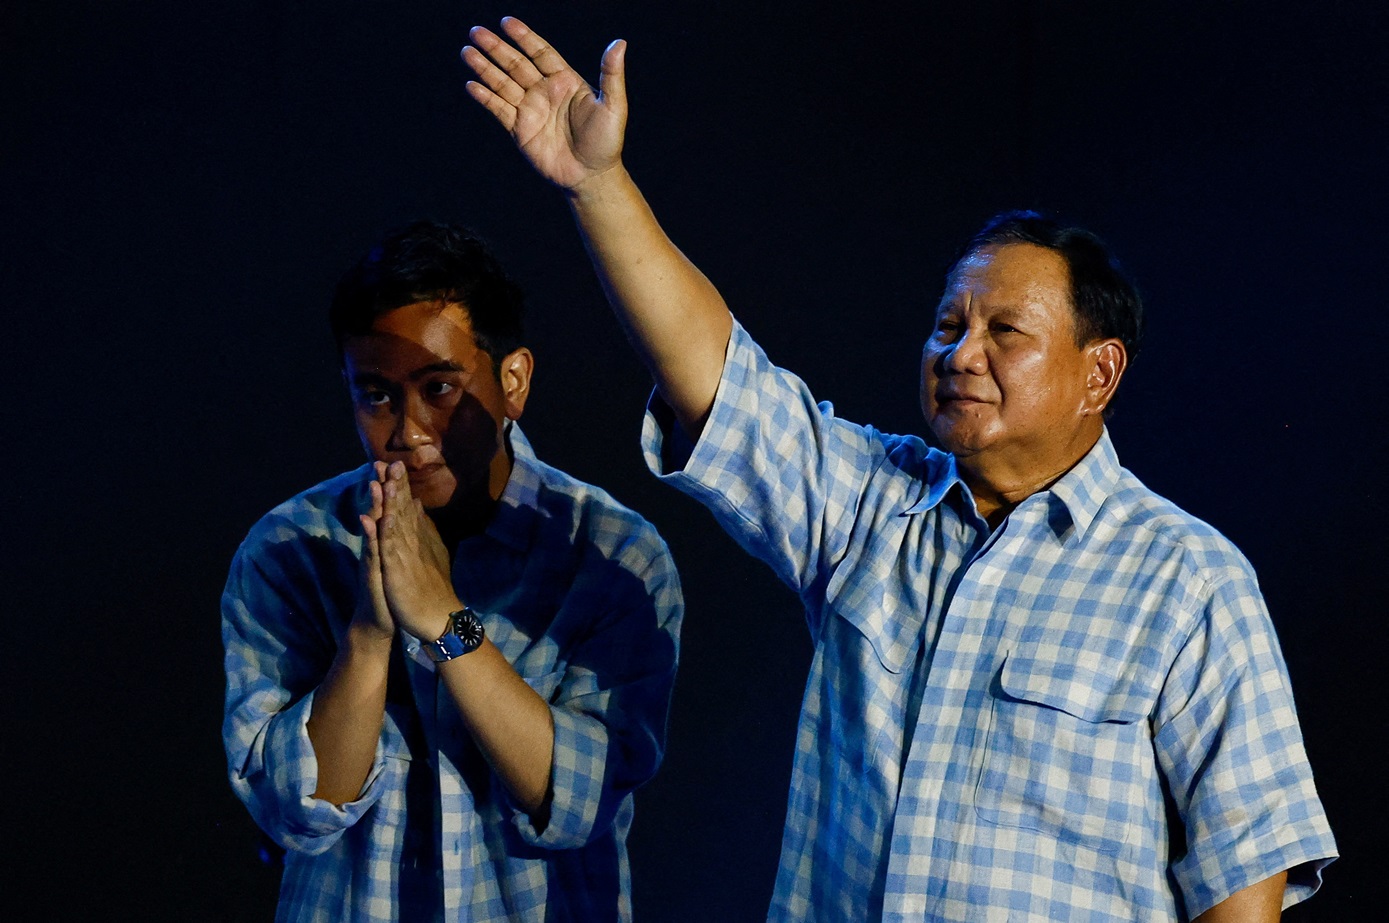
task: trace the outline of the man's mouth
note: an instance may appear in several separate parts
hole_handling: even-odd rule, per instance
[[[943,405],[949,403],[986,403],[982,398],[952,391],[938,391],[936,395],[936,401],[938,405]]]

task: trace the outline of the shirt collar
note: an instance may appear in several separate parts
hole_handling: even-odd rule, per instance
[[[1047,490],[1039,492],[1054,498],[1053,507],[1058,506],[1067,513],[1078,534],[1086,532],[1106,499],[1112,494],[1118,482],[1121,469],[1106,427],[1089,452]],[[967,489],[959,475],[956,460],[952,454],[933,450],[927,457],[926,482],[929,486],[925,494],[900,515],[912,515],[928,511],[937,506],[957,483],[967,493]]]
[[[1082,535],[1088,530],[1103,504],[1115,490],[1122,470],[1106,427],[1090,451],[1046,491],[1068,512],[1077,534]]]
[[[507,420],[505,435],[512,458],[511,473],[486,531],[488,536],[518,551],[524,551],[529,545],[537,508],[541,483],[540,464],[528,440],[517,423]]]
[[[959,476],[955,458],[952,454],[932,448],[928,453],[926,460],[926,474],[925,481],[928,486],[924,495],[901,513],[905,516],[926,512],[937,506],[957,483],[964,487],[963,482]]]

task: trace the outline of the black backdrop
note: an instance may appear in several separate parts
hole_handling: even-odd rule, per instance
[[[466,96],[457,51],[470,24],[522,14],[591,77],[608,39],[628,38],[632,115],[627,162],[676,240],[709,274],[763,345],[849,418],[916,432],[915,369],[940,268],[956,242],[995,210],[1039,206],[1096,228],[1116,246],[1150,301],[1152,331],[1111,427],[1123,461],[1152,486],[1228,533],[1256,564],[1284,646],[1317,779],[1343,851],[1321,894],[1289,920],[1365,920],[1385,819],[1385,609],[1372,574],[1385,557],[1385,175],[1389,18],[1380,2],[1163,4],[988,2],[792,3],[305,0],[34,2],[0,5],[0,261],[5,389],[4,793],[0,909],[8,919],[266,920],[273,904],[275,874],[257,860],[257,834],[223,778],[217,600],[228,559],[246,528],[273,503],[359,460],[323,314],[335,276],[383,231],[420,215],[467,222],[488,238],[529,291],[538,375],[524,425],[542,456],[644,511],[668,537],[686,582],[688,610],[666,767],[640,796],[631,846],[639,921],[757,921],[771,891],[808,642],[794,597],[715,529],[706,513],[645,474],[635,442],[647,381],[606,309],[560,198],[528,172],[500,130]]]

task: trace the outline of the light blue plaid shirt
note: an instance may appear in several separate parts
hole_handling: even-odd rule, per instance
[[[652,469],[704,503],[745,549],[769,564],[803,599],[815,647],[799,725],[781,862],[770,921],[1172,921],[1192,917],[1243,887],[1292,867],[1285,905],[1310,896],[1335,848],[1305,756],[1284,665],[1252,571],[1240,553],[1217,532],[1151,492],[1119,465],[1107,435],[1059,482],[1023,501],[991,535],[947,453],[838,419],[791,374],[774,366],[736,324],[711,418],[693,449],[672,434],[668,408],[653,400],[643,443]]]
[[[367,782],[357,800],[339,808],[313,797],[318,767],[305,728],[315,694],[355,609],[362,539],[357,514],[364,509],[368,467],[326,481],[273,510],[253,528],[235,557],[222,603],[227,682],[224,736],[233,787],[262,828],[287,849],[278,921],[627,921],[632,916],[625,839],[632,819],[632,791],[653,776],[662,756],[683,604],[678,578],[665,545],[650,525],[606,494],[539,462],[516,426],[509,434],[516,463],[486,534],[463,540],[454,558],[453,581],[461,598],[480,614],[489,637],[531,686],[550,703],[555,727],[550,818],[542,832],[514,804],[468,735],[417,640],[403,633],[393,657],[385,724]]]

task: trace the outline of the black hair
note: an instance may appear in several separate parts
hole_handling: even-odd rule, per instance
[[[1075,319],[1076,346],[1083,346],[1097,339],[1116,338],[1122,342],[1131,362],[1141,347],[1144,325],[1143,303],[1137,289],[1100,238],[1085,229],[1063,225],[1034,211],[1010,211],[994,216],[961,248],[947,269],[947,281],[963,261],[981,249],[1013,243],[1029,243],[1054,251],[1063,257],[1068,268]]]
[[[471,232],[458,226],[423,220],[396,231],[358,260],[339,280],[330,308],[330,323],[340,353],[347,337],[367,335],[376,319],[400,307],[424,301],[459,304],[468,312],[477,345],[491,357],[494,373],[499,373],[501,359],[523,345],[524,298],[520,287],[510,279],[482,241]]]

